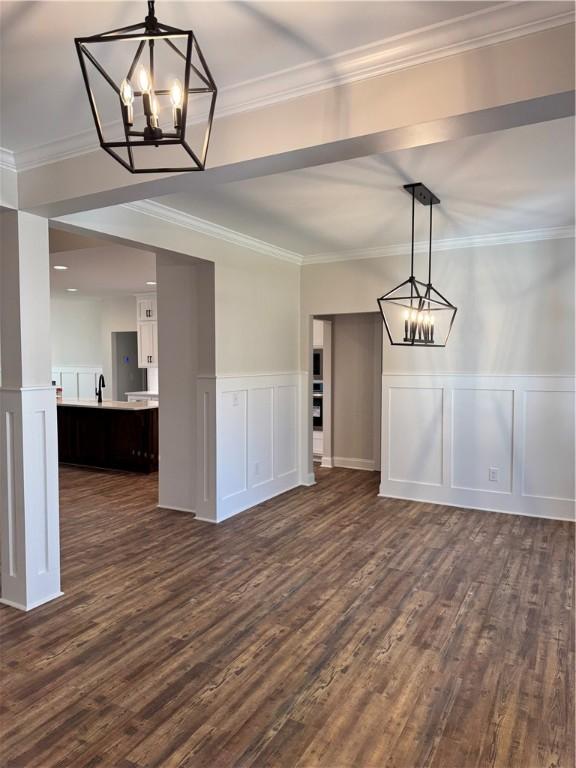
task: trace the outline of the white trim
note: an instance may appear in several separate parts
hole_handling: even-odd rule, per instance
[[[151,200],[144,200],[137,202],[122,204],[122,207],[137,213],[248,249],[275,258],[302,266],[353,260],[360,260],[409,255],[411,248],[408,242],[380,246],[357,250],[350,250],[313,254],[305,256],[225,227]],[[464,249],[572,238],[576,235],[575,227],[565,226],[449,238],[434,240],[435,252]],[[415,254],[427,253],[429,245],[428,241],[415,242]],[[268,372],[250,375],[270,375]]]
[[[434,252],[503,245],[514,244],[573,238],[576,233],[575,228],[570,226],[554,227],[536,229],[439,239],[434,240]],[[409,242],[360,249],[311,254],[302,258],[305,265],[328,263],[352,260],[360,260],[409,255],[411,250]],[[419,241],[414,244],[415,254],[428,253],[429,241]]]
[[[571,23],[574,19],[574,11],[567,11],[551,15],[546,3],[504,3],[355,48],[221,88],[217,104],[217,118],[264,107],[319,91],[377,77],[408,68]],[[67,137],[13,153],[19,171],[78,156],[95,150],[97,146],[95,131],[91,129]]]
[[[0,603],[19,610],[26,612],[45,604],[64,595],[64,592],[58,590],[58,592],[26,605],[4,598],[0,598]]]
[[[218,524],[218,521],[215,520],[211,518],[196,515],[194,519],[195,520],[201,522],[213,524]]]
[[[544,515],[527,511],[498,509],[485,506],[468,506],[445,501],[441,502],[423,497],[409,499],[405,496],[379,492],[377,497],[385,499],[390,499],[408,501],[413,501],[417,503],[425,503],[440,507],[449,507],[462,510],[466,510],[495,513],[500,514],[524,516],[528,517],[554,521],[569,522],[575,523],[575,519],[567,517],[550,515]]]
[[[301,486],[310,487],[316,485],[316,481],[314,473],[312,472],[302,478],[302,480],[300,484]]]
[[[176,225],[192,231],[218,239],[269,256],[285,261],[300,265],[303,263],[303,257],[299,254],[225,227],[194,216],[157,202],[149,200],[123,204],[122,207],[151,217],[169,224]]]
[[[370,460],[358,458],[340,457],[335,456],[333,459],[333,464],[335,467],[371,471],[375,471],[376,469],[374,460]]]
[[[334,461],[335,461],[333,457],[326,456],[322,456],[320,463],[321,468],[327,468],[329,469],[334,468],[335,464]]]
[[[15,172],[16,170],[16,164],[15,159],[14,152],[4,148],[0,147],[0,169]]]
[[[165,505],[158,502],[157,508],[170,511],[182,512],[191,514],[196,517],[196,513],[195,510],[184,507],[181,507],[170,504],[171,505]]]

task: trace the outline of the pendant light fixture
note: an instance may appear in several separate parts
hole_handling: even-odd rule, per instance
[[[404,184],[404,189],[410,193],[412,198],[411,250],[411,268],[410,277],[378,299],[379,306],[387,333],[391,344],[414,347],[445,347],[447,342],[457,310],[432,284],[432,220],[433,206],[441,202],[423,183]],[[416,199],[423,205],[429,207],[428,283],[417,280],[414,273],[414,261],[415,203]]]
[[[217,89],[193,31],[182,30],[159,22],[155,15],[154,0],[148,0],[148,14],[143,22],[89,37],[76,38],[75,43],[92,113],[101,147],[132,173],[154,173],[204,170],[215,108]]]

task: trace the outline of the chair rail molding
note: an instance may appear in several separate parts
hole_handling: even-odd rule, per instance
[[[575,447],[574,442],[575,378],[570,376],[445,374],[406,374],[383,375],[382,400],[382,459],[381,496],[416,500],[461,507],[574,521],[575,499]]]

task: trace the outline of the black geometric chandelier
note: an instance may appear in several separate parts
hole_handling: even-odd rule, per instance
[[[433,206],[441,202],[423,183],[404,184],[404,188],[412,195],[411,267],[410,277],[378,299],[379,306],[389,339],[391,344],[415,347],[445,347],[450,334],[456,313],[458,309],[433,287],[431,278],[432,272],[432,216]],[[429,209],[428,283],[417,280],[414,275],[414,248],[415,202],[416,198]]]
[[[148,0],[148,14],[144,22],[89,37],[76,38],[75,42],[84,81],[101,147],[132,173],[186,172],[204,170],[215,108],[217,89],[193,31],[181,30],[159,22],[154,13],[154,0]]]

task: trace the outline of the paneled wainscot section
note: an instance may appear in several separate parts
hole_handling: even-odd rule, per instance
[[[300,480],[299,459],[300,374],[268,374],[240,377],[218,377],[216,386],[217,396],[217,471],[218,521],[224,519],[298,485]]]
[[[380,495],[474,508],[561,519],[574,519],[575,454],[574,437],[574,377],[536,376],[414,375],[383,375],[382,412],[382,472]]]

